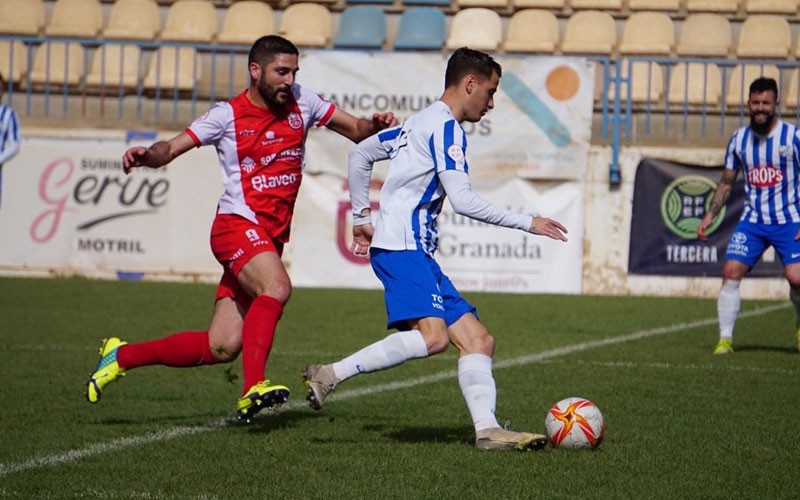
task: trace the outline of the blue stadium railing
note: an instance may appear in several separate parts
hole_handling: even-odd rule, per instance
[[[33,97],[40,98],[43,118],[86,119],[86,107],[81,105],[80,112],[70,111],[69,102],[74,99],[84,99],[88,96],[99,97],[101,102],[98,118],[115,118],[105,112],[104,99],[111,99],[116,105],[116,119],[141,122],[145,102],[154,108],[153,126],[173,124],[179,120],[179,104],[189,105],[190,119],[196,116],[202,102],[210,103],[231,97],[241,90],[236,83],[236,72],[246,72],[245,65],[233,59],[246,56],[249,47],[214,44],[203,44],[160,41],[123,41],[73,38],[52,38],[0,35],[0,41],[17,41],[23,44],[27,71],[33,70],[36,47],[56,41],[78,43],[83,49],[83,73],[78,84],[52,83],[48,80],[38,87],[27,83],[27,78],[9,78],[14,62],[14,52],[9,44],[8,53],[0,55],[0,61],[9,60],[0,70],[7,78],[6,99],[22,116],[31,116]],[[621,148],[626,143],[650,136],[655,120],[662,120],[662,134],[671,134],[677,127],[681,132],[678,137],[686,138],[689,133],[689,122],[697,122],[698,133],[713,143],[724,139],[731,125],[740,126],[747,118],[746,102],[748,82],[742,81],[737,102],[732,106],[726,99],[728,82],[734,71],[740,70],[739,65],[752,64],[765,68],[770,65],[777,66],[782,84],[786,83],[790,72],[800,67],[800,62],[781,60],[746,60],[697,58],[645,57],[616,58],[591,56],[602,76],[602,85],[595,103],[600,130],[595,139],[608,142],[613,153],[609,168],[609,182],[611,186],[619,185],[621,178],[619,161]],[[192,64],[199,64],[198,56],[208,61],[206,87],[201,90],[197,85],[182,89],[177,84],[160,86],[160,70],[157,64],[156,83],[152,88],[145,87],[145,57],[158,57],[156,50],[162,47],[191,47],[198,53]],[[101,79],[100,85],[90,88],[85,81],[90,68],[89,52],[105,45],[135,45],[141,50],[135,87],[126,87],[123,83],[108,85]],[[705,66],[716,65],[721,70],[720,103],[702,102],[696,105],[686,104],[686,99],[670,100],[669,89],[673,70],[678,63],[697,63]],[[636,98],[633,88],[644,86],[644,94],[649,95],[655,82],[633,82],[634,63],[659,66],[663,75],[663,96]],[[61,116],[51,113],[51,102],[57,96],[61,98]],[[132,117],[126,110],[123,101],[132,97],[135,101]],[[633,132],[634,120],[643,124],[635,138]],[[793,120],[800,120],[800,111],[794,106]],[[162,113],[164,107],[172,107],[165,117]],[[533,54],[514,57],[538,57]],[[710,85],[708,77],[702,85]],[[246,81],[246,74],[242,74],[241,81]]]

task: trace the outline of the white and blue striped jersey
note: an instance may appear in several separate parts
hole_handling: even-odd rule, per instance
[[[369,185],[372,165],[375,161],[390,159],[389,169],[380,193],[380,209],[371,246],[389,250],[420,250],[431,256],[436,252],[439,240],[437,222],[447,195],[455,212],[487,223],[525,230],[530,228],[532,216],[513,213],[493,205],[473,193],[470,187],[466,157],[467,138],[464,130],[443,101],[436,101],[401,125],[381,131],[355,146],[350,154],[349,179],[352,206],[354,214],[360,214],[362,209],[369,208]]]
[[[10,107],[0,104],[0,166],[16,154],[19,150],[20,136],[18,119],[16,114]]]
[[[743,170],[745,179],[745,202],[741,220],[765,225],[793,223],[800,222],[800,129],[779,119],[772,131],[765,137],[754,133],[750,126],[741,127],[732,136],[727,147],[724,164],[725,169]]]

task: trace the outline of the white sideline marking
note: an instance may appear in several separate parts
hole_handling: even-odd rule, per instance
[[[0,464],[0,478],[13,473],[67,463],[112,451],[118,451],[125,448],[169,440],[180,437],[207,432],[237,423],[234,418],[223,418],[205,425],[192,427],[180,426],[139,436],[122,438],[63,453],[36,458],[22,462],[4,464]],[[580,343],[496,362],[493,369],[501,369],[529,364],[548,359],[593,349],[716,324],[717,317],[635,332],[629,334]],[[363,396],[407,388],[454,378],[457,374],[456,370],[448,370],[439,373],[414,379],[340,392],[330,397],[332,401],[350,399]],[[786,308],[790,304],[778,304],[739,313],[739,318],[758,316]],[[293,410],[306,406],[305,401],[293,401],[284,405],[282,409]]]
[[[642,363],[619,361],[610,361],[606,362],[594,361],[578,361],[577,365],[586,365],[606,367],[637,368],[649,368],[675,370],[715,370],[749,372],[768,374],[791,375],[800,375],[800,369],[772,368],[766,368],[747,366],[724,366],[712,364],[690,364],[656,363],[652,362],[646,363]],[[550,363],[557,364],[562,362],[555,361]]]

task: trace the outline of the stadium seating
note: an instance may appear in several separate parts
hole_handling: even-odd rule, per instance
[[[402,0],[404,5],[416,5],[435,6],[441,8],[448,8],[451,4],[451,0]]]
[[[144,83],[144,88],[150,90],[161,89],[162,92],[176,89],[182,91],[192,90],[196,85],[202,73],[202,65],[195,49],[190,47],[179,47],[165,46],[158,49],[151,57],[149,68]]]
[[[23,42],[19,41],[0,40],[0,72],[6,81],[18,83],[25,77],[28,71],[28,55],[27,50]]]
[[[373,5],[358,5],[345,8],[340,17],[337,34],[333,41],[333,47],[338,48],[351,48],[380,49],[386,40],[386,17],[383,9]]]
[[[664,94],[663,71],[659,64],[642,61],[630,61],[623,59],[620,68],[622,78],[627,78],[630,70],[630,98],[633,103],[649,103],[654,105],[658,103],[662,100]],[[622,82],[620,86],[622,100],[625,101],[628,96],[628,83]],[[608,94],[609,99],[613,99],[615,83],[612,81]]]
[[[160,13],[158,5],[155,0],[117,0],[112,7],[107,24],[103,31],[103,37],[111,39],[121,39],[154,40],[160,28]]]
[[[790,72],[788,84],[788,90],[782,92],[781,100],[784,108],[796,114],[800,105],[800,69],[796,68]]]
[[[43,30],[46,22],[45,10],[43,0],[28,0],[21,2],[18,0],[0,0],[0,34],[31,35],[37,35]]]
[[[676,51],[679,56],[727,57],[731,49],[732,41],[732,32],[730,23],[727,18],[720,14],[710,13],[695,13],[687,16],[683,23]]]
[[[509,21],[507,34],[503,46],[504,50],[510,52],[535,52],[552,53],[556,50],[559,40],[559,27],[557,17],[551,12],[546,10],[530,9],[525,9],[515,12]]]
[[[745,11],[748,13],[763,13],[786,14],[796,14],[798,9],[798,0],[746,0],[745,7]]]
[[[455,0],[456,6],[460,9],[476,7],[482,7],[496,9],[503,9],[509,7],[509,0]]]
[[[227,8],[222,28],[217,36],[217,42],[224,44],[238,44],[249,45],[262,36],[275,33],[275,21],[273,8],[265,3],[255,0],[244,0],[236,2]]]
[[[393,0],[347,0],[347,4],[376,4],[389,5],[393,4]],[[324,0],[327,1],[329,0]]]
[[[414,50],[439,50],[443,47],[446,36],[446,16],[440,9],[429,7],[412,7],[405,10],[400,18],[397,35],[394,41],[394,48],[401,50],[407,49]]]
[[[623,35],[619,48],[620,54],[659,55],[670,55],[674,44],[674,27],[672,21],[668,15],[660,12],[637,12],[629,16],[625,24]]]
[[[106,44],[95,51],[89,71],[86,78],[87,86],[92,87],[118,88],[133,89],[138,85],[140,74],[141,50],[138,46],[129,44],[122,45],[112,44]]]
[[[686,8],[688,12],[711,12],[736,13],[739,9],[739,0],[686,0]]]
[[[497,50],[502,40],[502,20],[497,12],[484,8],[468,8],[459,11],[453,16],[449,34],[446,44],[447,49],[453,50],[460,47],[465,46],[478,50],[491,51]]]
[[[741,57],[786,58],[789,54],[791,46],[791,29],[787,20],[782,16],[766,14],[749,16],[741,25],[738,44],[736,50],[736,56]]]
[[[700,105],[705,104],[712,109],[719,105],[722,89],[721,72],[717,64],[691,63],[679,63],[672,70],[669,77],[669,85],[668,98],[670,103],[693,105]]]
[[[588,54],[600,54],[611,55],[615,49],[617,33],[613,17],[608,12],[594,11],[581,11],[570,16],[566,23],[561,49],[565,53]]]
[[[103,26],[103,14],[101,5],[99,0],[56,0],[53,6],[50,21],[45,27],[44,35],[51,36],[94,38],[98,36]]]
[[[668,11],[674,13],[678,12],[680,9],[681,0],[628,0],[628,7],[633,11]]]
[[[724,76],[728,82],[728,87],[726,92],[725,101],[726,105],[731,106],[746,105],[749,95],[749,87],[753,80],[762,76],[774,78],[778,82],[780,88],[780,72],[776,65],[763,64],[743,64],[727,70]]]
[[[218,100],[231,98],[238,94],[244,89],[248,87],[250,77],[247,65],[248,53],[218,52],[215,59],[211,59],[208,54],[199,53],[203,70],[199,76],[197,86],[198,98]]]
[[[608,10],[620,10],[622,7],[622,0],[571,0],[570,4],[573,9]]]
[[[326,47],[330,41],[332,33],[332,20],[330,12],[323,5],[312,3],[291,4],[284,10],[279,29],[279,34],[285,37],[297,45],[312,47]]]
[[[521,9],[532,8],[556,10],[563,10],[566,5],[566,0],[511,0],[511,5],[517,10]]]
[[[160,40],[190,42],[209,43],[214,39],[217,29],[217,14],[213,3],[209,0],[177,0],[169,7],[164,28],[160,36]]]
[[[84,74],[85,62],[85,50],[79,43],[71,42],[48,41],[40,45],[36,50],[33,66],[30,71],[29,80],[32,85],[59,85],[78,86]]]

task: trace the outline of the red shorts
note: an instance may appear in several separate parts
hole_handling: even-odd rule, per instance
[[[255,255],[265,252],[273,252],[282,255],[283,243],[274,241],[263,227],[235,214],[217,214],[212,225],[210,240],[212,251],[216,259],[223,267],[224,271],[216,293],[216,300],[226,297],[232,298],[247,310],[252,299],[241,286],[236,278],[243,267]]]

